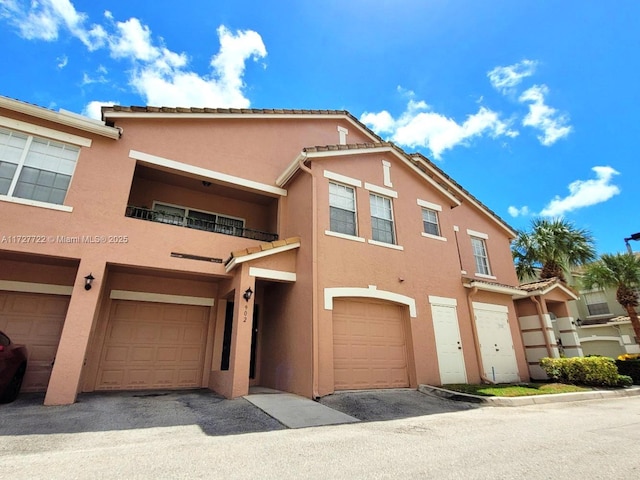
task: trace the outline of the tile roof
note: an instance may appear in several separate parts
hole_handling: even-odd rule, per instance
[[[344,115],[355,118],[346,110],[299,109],[267,109],[245,108],[219,108],[197,107],[179,107],[135,106],[128,106],[114,105],[112,106],[102,106],[102,112],[110,111],[117,112],[144,113],[169,113],[200,114],[204,113],[219,114],[277,114],[288,115],[293,114],[340,115]]]
[[[257,246],[235,251],[232,252],[229,258],[224,264],[228,264],[232,259],[241,257],[261,252],[262,251],[267,251],[275,248],[293,244],[300,243],[300,237],[290,237],[285,239],[268,242],[263,243]]]
[[[540,290],[548,287],[558,282],[560,280],[556,277],[553,278],[526,283],[519,285],[519,288],[529,292],[530,291]]]

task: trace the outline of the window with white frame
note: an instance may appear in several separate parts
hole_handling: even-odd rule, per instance
[[[330,217],[330,231],[353,236],[357,235],[356,220],[356,211],[355,192],[354,188],[333,182],[329,182],[329,189]]]
[[[588,312],[590,316],[610,314],[610,310],[608,304],[604,291],[596,291],[592,292],[582,293],[582,296],[585,302]]]
[[[372,232],[372,239],[380,242],[392,244],[396,243],[395,239],[393,213],[391,199],[376,194],[370,193],[370,201]]]
[[[6,129],[0,127],[0,195],[62,205],[74,172],[80,149],[78,147]]]
[[[424,232],[428,234],[436,236],[440,236],[440,231],[438,219],[438,211],[427,208],[423,208],[422,211],[423,224]]]
[[[477,237],[471,237],[472,248],[476,266],[476,273],[484,275],[491,275],[488,258],[485,239]]]

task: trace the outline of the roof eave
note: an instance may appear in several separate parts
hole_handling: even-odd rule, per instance
[[[83,131],[95,134],[112,139],[119,139],[121,133],[118,128],[111,127],[98,120],[91,119],[87,117],[63,110],[56,112],[49,109],[9,98],[0,96],[0,107],[5,109],[24,114],[44,120],[67,126]]]

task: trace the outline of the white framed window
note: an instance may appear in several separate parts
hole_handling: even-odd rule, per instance
[[[357,236],[355,188],[333,182],[329,182],[330,226],[330,231],[341,234],[353,236]]]
[[[391,244],[396,244],[392,206],[391,199],[370,192],[370,203],[372,230],[372,239],[379,242]]]
[[[604,291],[598,291],[586,292],[581,294],[583,298],[587,308],[589,316],[604,315],[610,314],[610,310]]]
[[[3,128],[0,128],[0,195],[46,203],[63,205],[75,168],[80,151],[79,147]]]
[[[438,218],[438,211],[427,208],[422,208],[422,213],[423,225],[424,233],[440,237],[440,228]]]
[[[155,221],[171,224],[185,226],[196,229],[212,232],[238,236],[242,236],[242,231],[245,227],[245,223],[244,219],[237,218],[210,212],[202,211],[180,206],[158,202],[154,202]]]
[[[487,252],[486,243],[484,238],[476,237],[471,236],[471,240],[472,246],[476,267],[476,273],[483,275],[491,275],[488,258]]]

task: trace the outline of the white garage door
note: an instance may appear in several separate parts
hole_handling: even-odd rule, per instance
[[[405,334],[402,307],[391,303],[367,301],[361,301],[353,299],[336,299],[333,308],[334,372],[335,390],[408,387],[409,383]]]
[[[24,293],[0,292],[0,329],[8,335],[14,343],[26,345],[28,352],[27,370],[21,391],[26,392],[45,392],[47,388],[57,350],[69,303],[70,297],[66,296]]]
[[[96,388],[100,390],[167,389],[192,388],[201,386],[209,313],[209,307],[119,300],[114,299],[101,357]]]
[[[508,310],[506,306],[474,302],[473,305],[478,336],[484,369],[484,376],[489,379],[501,383],[516,382],[520,381],[514,347],[508,320]]]

